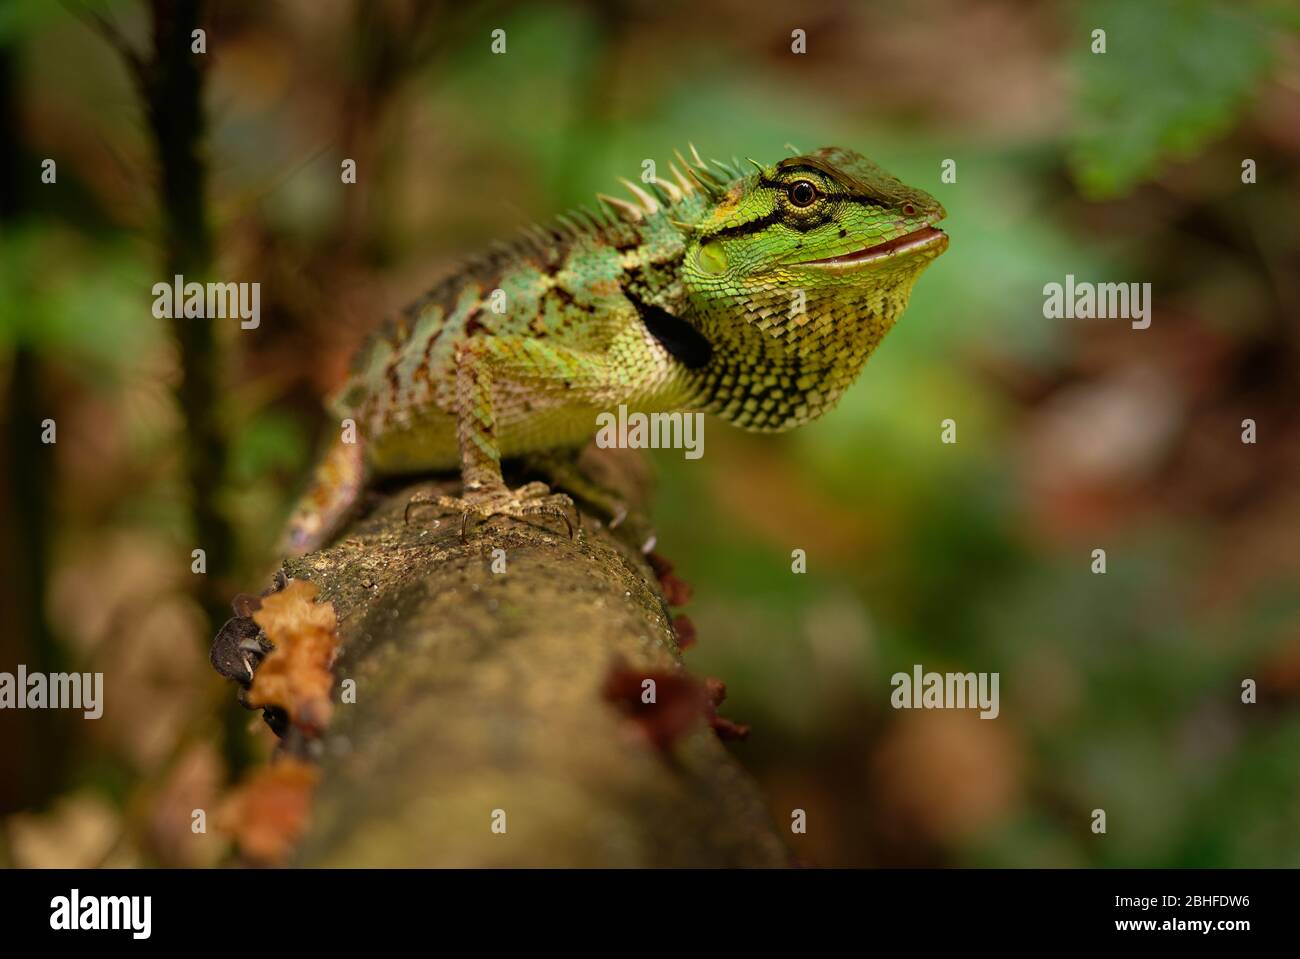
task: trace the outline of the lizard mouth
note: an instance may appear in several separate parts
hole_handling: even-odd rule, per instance
[[[871,265],[923,250],[933,250],[936,255],[946,249],[948,242],[948,235],[936,227],[926,226],[897,238],[856,251],[827,258],[799,262],[791,265],[834,271],[850,271],[864,268]]]

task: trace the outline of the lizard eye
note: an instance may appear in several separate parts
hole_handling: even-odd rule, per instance
[[[788,200],[795,206],[802,208],[810,206],[817,199],[817,189],[809,180],[798,180],[788,186],[787,191]]]

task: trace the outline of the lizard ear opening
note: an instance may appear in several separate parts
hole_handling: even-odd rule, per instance
[[[708,340],[688,322],[653,304],[647,304],[629,294],[630,299],[649,333],[661,344],[670,355],[688,369],[696,370],[708,365],[712,355],[712,347]]]

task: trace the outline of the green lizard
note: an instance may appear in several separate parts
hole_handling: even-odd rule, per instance
[[[573,501],[538,481],[510,490],[502,478],[501,458],[582,447],[595,433],[598,414],[620,404],[641,412],[705,411],[752,431],[783,431],[810,421],[833,407],[903,311],[918,274],[947,247],[948,237],[935,226],[946,214],[940,203],[852,151],[831,147],[742,173],[738,164],[706,163],[692,147],[690,160],[678,153],[671,178],[628,185],[633,201],[601,196],[601,213],[577,212],[469,263],[376,333],[360,353],[349,379],[330,404],[341,420],[353,420],[356,435],[333,442],[285,531],[284,550],[297,555],[319,546],[337,530],[371,477],[460,467],[463,495],[437,500],[441,508],[473,518],[565,512]]]

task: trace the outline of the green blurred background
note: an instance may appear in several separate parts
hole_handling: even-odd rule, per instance
[[[789,436],[751,436],[711,422],[703,460],[657,451],[659,547],[696,590],[687,611],[700,630],[687,667],[728,682],[726,714],[754,727],[734,752],[761,783],[778,824],[805,808],[809,832],[789,839],[799,861],[817,865],[1300,866],[1300,19],[1298,5],[1204,0],[860,3],[584,3],[218,2],[205,9],[203,161],[214,276],[262,283],[261,328],[218,323],[201,359],[216,370],[207,494],[196,494],[185,451],[196,439],[176,396],[186,350],[150,311],[152,283],[166,277],[167,236],[149,115],[99,16],[139,52],[151,46],[148,3],[0,3],[0,180],[0,379],[3,417],[0,668],[104,670],[109,707],[95,724],[44,712],[0,714],[0,862],[13,865],[217,864],[229,851],[220,835],[190,833],[190,809],[213,807],[240,765],[269,750],[269,735],[239,713],[205,659],[222,599],[265,582],[275,531],[325,429],[318,397],[336,384],[358,339],[470,252],[605,191],[692,141],[707,155],[776,159],[786,145],[854,147],[946,204],[952,248],[921,278],[908,313],[834,413]],[[1001,672],[1001,715],[891,710],[889,676],[918,662],[928,669]],[[1043,320],[1043,286],[1065,278],[1154,284],[1153,325],[1138,332],[1122,320]],[[189,572],[196,525],[229,538],[202,578]],[[57,421],[57,445],[36,442],[44,418]],[[358,161],[358,184],[340,184],[342,158]],[[939,443],[944,418],[958,421],[958,443]],[[791,574],[791,550],[807,551],[808,574]],[[1107,835],[1089,831],[1095,808],[1107,810]],[[1258,704],[1241,703],[1242,680],[1258,683]],[[57,183],[41,184],[44,158],[57,160]],[[1258,444],[1240,442],[1246,417],[1257,421]],[[791,53],[793,29],[807,31],[807,54]],[[1090,572],[1095,548],[1107,550],[1107,574]],[[495,28],[506,30],[507,53],[488,51]],[[1241,183],[1245,158],[1257,162],[1258,183]],[[1107,53],[1089,52],[1096,28],[1106,30]],[[944,159],[956,161],[956,183],[939,181]]]

